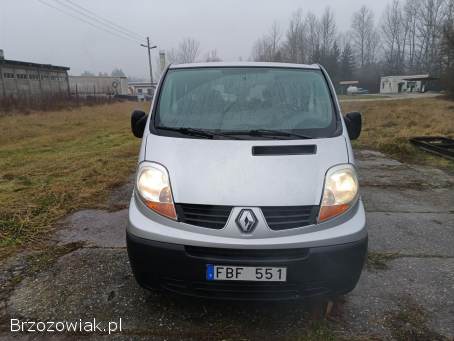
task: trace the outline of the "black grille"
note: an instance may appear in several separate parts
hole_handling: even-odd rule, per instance
[[[300,227],[310,225],[316,223],[316,219],[318,212],[318,206],[269,206],[265,207],[261,207],[261,209],[269,227],[273,230],[282,230]]]
[[[265,207],[260,207],[268,225],[273,230],[282,230],[300,227],[315,224],[318,213],[319,206],[267,206]],[[233,206],[206,205],[194,204],[175,204],[179,221],[189,224],[202,227],[214,229],[222,229],[226,224]]]
[[[178,217],[178,220],[184,223],[214,229],[220,229],[224,227],[230,214],[232,207],[228,206],[189,204],[175,204]]]

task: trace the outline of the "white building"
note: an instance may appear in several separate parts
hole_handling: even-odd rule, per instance
[[[151,84],[150,82],[129,82],[128,85],[129,95],[133,96],[137,96],[138,100],[142,101],[147,100],[151,100],[153,97],[154,92],[156,87],[155,83]]]
[[[431,85],[431,81],[438,79],[433,77],[428,74],[423,74],[421,75],[395,76],[389,76],[381,77],[380,88],[380,93],[387,94],[405,93],[416,92],[425,92],[430,90]]]

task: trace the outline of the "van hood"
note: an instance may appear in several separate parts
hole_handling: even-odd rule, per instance
[[[283,206],[316,205],[320,204],[325,173],[332,166],[348,162],[347,144],[343,136],[331,138],[304,140],[218,140],[168,137],[148,134],[146,143],[145,160],[159,163],[168,169],[175,203],[239,206]],[[316,145],[315,154],[299,155],[272,155],[260,156],[252,154],[252,146],[294,146]]]

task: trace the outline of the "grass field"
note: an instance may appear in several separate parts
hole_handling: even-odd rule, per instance
[[[353,100],[357,101],[358,100],[365,100],[389,98],[389,96],[377,94],[364,94],[362,95],[338,95],[339,100],[344,101]]]
[[[109,189],[124,182],[131,173],[136,162],[140,140],[133,137],[130,131],[130,111],[138,106],[144,109],[147,104],[139,103],[125,102],[80,108],[55,112],[35,112],[31,114],[0,117],[0,258],[20,246],[37,245],[57,220],[72,211],[85,207],[99,207],[103,205]]]
[[[140,141],[132,136],[130,129],[130,111],[138,106],[145,109],[146,104],[126,102],[80,108],[55,112],[36,112],[31,114],[0,117],[0,259],[21,247],[39,246],[56,221],[74,210],[89,207],[104,207],[107,194],[112,187],[124,183],[134,169]],[[356,147],[379,150],[405,161],[434,165],[454,169],[454,162],[422,152],[408,143],[408,137],[420,135],[441,135],[454,136],[454,102],[434,98],[387,101],[353,102],[342,104],[344,113],[351,111],[361,111],[364,115],[363,131],[359,140],[354,143]]]
[[[402,161],[435,166],[445,168],[449,170],[454,170],[454,162],[422,151],[412,145],[408,141],[409,137],[437,135],[454,137],[454,101],[450,101],[439,98],[422,98],[420,99],[411,99],[387,101],[347,102],[341,103],[343,112],[359,111],[363,113],[363,128],[360,138],[354,142],[354,147],[373,149],[381,151]]]

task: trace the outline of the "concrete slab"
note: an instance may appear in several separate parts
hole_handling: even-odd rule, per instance
[[[376,186],[381,187],[390,187],[402,189],[417,189],[421,190],[426,189],[446,189],[454,186],[454,176],[442,170],[430,167],[404,164],[390,158],[379,152],[363,150],[364,151],[355,151],[355,155],[357,162],[357,166],[359,170],[359,179],[362,186],[367,186],[372,187]]]
[[[400,258],[390,262],[388,271],[364,271],[357,287],[347,298],[343,308],[346,329],[353,333],[374,335],[385,337],[391,334],[387,326],[387,320],[390,314],[402,308],[401,305],[408,303],[409,298],[415,305],[421,307],[426,314],[428,328],[434,330],[448,338],[454,338],[454,259],[418,258]]]
[[[114,211],[124,209],[128,207],[133,189],[134,186],[135,174],[132,174],[128,179],[126,183],[114,189],[111,193],[107,201],[107,205],[111,211]]]
[[[452,188],[440,189],[428,189],[424,190],[406,189],[401,189],[389,187],[369,187],[361,186],[360,191],[367,212],[397,212],[407,213],[411,212],[420,213],[454,213],[454,191]]]
[[[430,255],[444,257],[454,257],[454,214],[422,213],[393,213],[369,212],[367,215],[367,221],[369,232],[369,249],[374,251],[398,253],[422,257]]]
[[[82,242],[91,247],[126,247],[125,234],[125,230],[128,220],[128,211],[124,209],[116,212],[111,212],[100,210],[85,210],[79,211],[69,216],[60,223],[61,228],[55,234],[54,239],[60,244],[65,244],[75,242]]]

